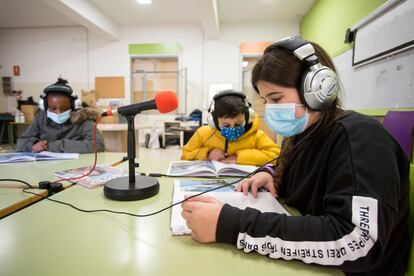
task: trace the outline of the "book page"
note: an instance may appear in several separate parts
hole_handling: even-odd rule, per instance
[[[0,155],[0,163],[13,163],[18,162],[35,161],[36,153],[28,152],[18,152],[20,153],[1,154]]]
[[[225,176],[244,176],[255,171],[258,167],[250,165],[230,164],[217,161],[211,161],[213,164],[218,175]]]
[[[272,212],[282,214],[290,215],[282,205],[268,192],[259,192],[257,198],[254,198],[250,192],[246,197],[243,193],[233,191],[236,183],[231,186],[224,187],[213,192],[206,193],[205,195],[214,197],[223,203],[225,203],[243,210],[248,207],[257,209],[262,212]],[[176,180],[174,186],[173,203],[174,203],[184,200],[185,195],[193,195],[227,183],[233,183],[238,179],[214,180],[209,180],[205,181],[201,180],[196,180],[187,179],[183,180]],[[186,235],[191,234],[191,230],[187,226],[185,221],[180,214],[182,210],[181,205],[177,205],[172,208],[171,223],[171,230],[173,235]]]
[[[215,176],[216,174],[214,167],[211,161],[201,160],[203,161],[172,161],[166,175],[181,176],[187,175],[190,176]]]

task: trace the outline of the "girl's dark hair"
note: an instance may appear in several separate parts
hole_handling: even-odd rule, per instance
[[[307,64],[295,57],[293,53],[285,49],[280,48],[271,44],[266,49],[263,55],[254,67],[252,73],[252,84],[255,90],[259,93],[257,86],[258,81],[264,81],[290,88],[295,88],[300,92],[303,75],[308,68]],[[279,187],[283,175],[283,171],[289,160],[291,150],[295,143],[295,136],[283,139],[281,157],[276,164],[276,172],[274,178],[275,186]],[[321,111],[321,118],[318,124],[318,133],[323,133],[329,129],[338,117],[342,115],[338,97],[327,110]],[[315,48],[315,53],[321,64],[330,68],[336,71],[334,64],[328,54],[316,43],[309,42]]]
[[[232,95],[227,95],[229,96],[223,96],[215,100],[214,107],[214,113],[217,119],[218,118],[233,118],[241,114],[245,114],[246,110],[245,104],[244,100],[240,97]]]

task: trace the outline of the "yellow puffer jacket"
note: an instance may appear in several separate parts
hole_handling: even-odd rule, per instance
[[[260,166],[280,155],[280,147],[271,140],[263,131],[258,129],[259,123],[259,118],[256,113],[251,128],[238,139],[232,142],[228,142],[227,154],[232,155],[237,154],[237,164],[244,164]],[[223,151],[225,150],[226,139],[221,135],[219,130],[215,129],[210,126],[200,127],[183,148],[181,159],[186,160],[204,160],[208,159],[208,153],[215,148],[217,148]]]

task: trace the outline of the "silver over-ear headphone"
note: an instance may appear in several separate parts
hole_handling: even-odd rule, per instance
[[[308,107],[313,110],[321,111],[326,109],[334,102],[338,95],[340,88],[340,83],[337,75],[334,70],[321,64],[318,58],[315,54],[315,50],[312,44],[298,36],[293,36],[281,40],[269,46],[265,51],[265,53],[270,51],[275,48],[281,48],[289,51],[298,59],[306,64],[307,68],[303,74],[299,92],[302,102]]]
[[[245,114],[246,126],[247,126],[253,122],[254,116],[255,114],[251,104],[248,100],[245,94],[238,92],[234,90],[225,90],[216,94],[213,98],[208,109],[208,113],[207,121],[208,123],[212,128],[219,129],[218,119],[215,113],[215,104],[218,99],[223,97],[226,96],[235,96],[239,97],[244,100],[243,101],[245,105]]]
[[[58,93],[69,96],[71,101],[71,107],[72,111],[75,110],[82,108],[82,103],[81,101],[75,93],[74,95],[72,88],[67,84],[67,80],[63,79],[59,77],[57,82],[46,87],[43,92],[40,96],[39,104],[39,108],[40,110],[47,111],[48,107],[47,101],[47,97],[49,93]]]

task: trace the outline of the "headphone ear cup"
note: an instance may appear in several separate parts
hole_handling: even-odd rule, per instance
[[[252,109],[254,108],[249,107],[247,112],[248,116],[247,123],[248,124],[254,123],[253,122],[255,114],[254,110]]]
[[[82,101],[78,98],[76,97],[75,101],[74,99],[74,105],[73,103],[74,109],[75,110],[82,108]]]
[[[321,111],[327,109],[332,103],[337,98],[339,90],[339,80],[336,73],[331,68],[321,65],[314,69],[308,69],[303,76],[301,84],[301,89],[300,96],[302,101],[305,105],[313,110]]]
[[[39,99],[38,105],[39,109],[43,111],[45,111],[44,100],[42,97]]]
[[[209,113],[208,117],[207,115],[207,122],[213,129],[217,129],[212,113]]]
[[[247,97],[246,96],[244,100],[245,102],[246,112],[245,116],[246,120],[246,125],[251,124],[253,122],[255,113],[252,107],[252,105],[249,101]]]
[[[47,111],[48,108],[47,103],[47,95],[45,94],[41,94],[40,97],[38,105],[39,109],[43,111]]]

